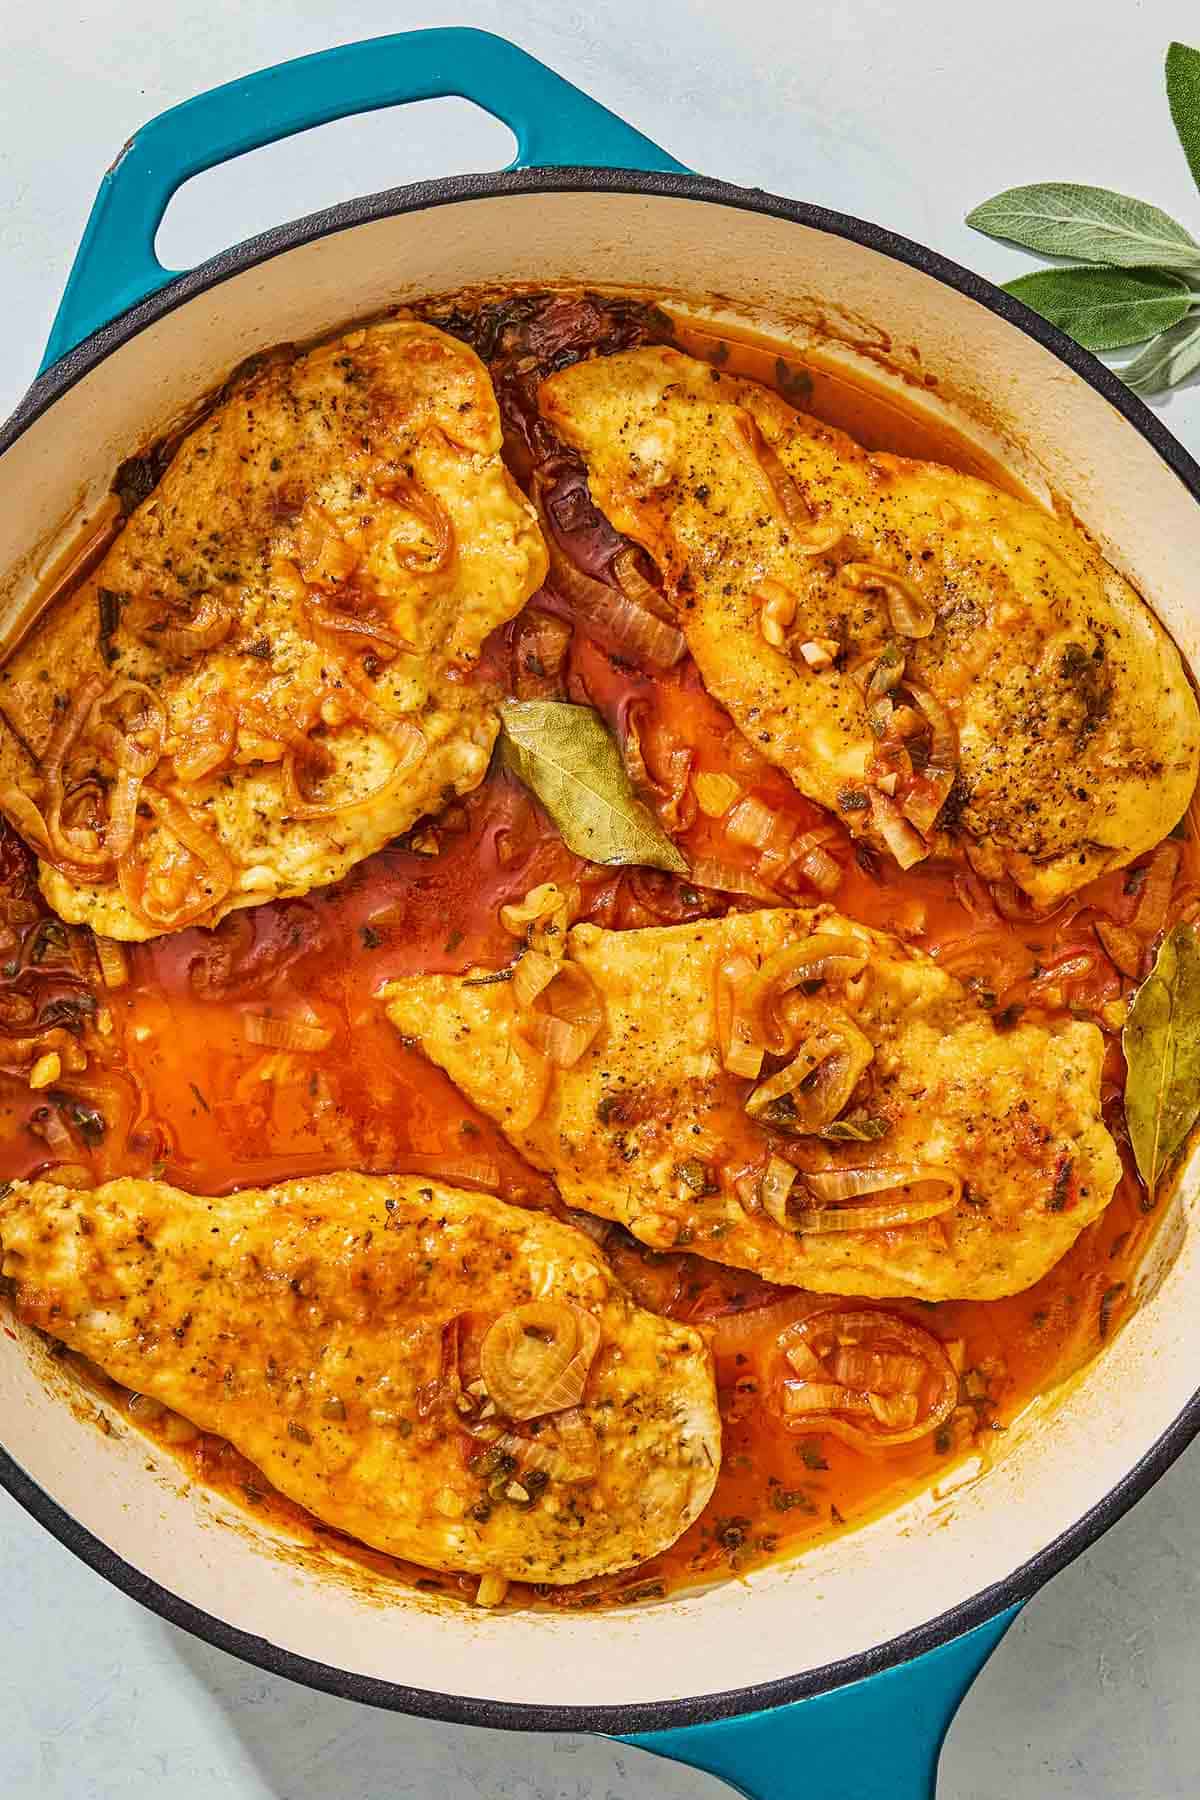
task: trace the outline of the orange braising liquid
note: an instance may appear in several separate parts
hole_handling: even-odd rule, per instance
[[[0,1180],[76,1165],[90,1179],[153,1174],[192,1191],[217,1192],[340,1168],[427,1173],[531,1207],[556,1207],[556,1193],[416,1050],[398,1041],[375,997],[397,975],[506,964],[516,946],[497,920],[500,906],[548,879],[579,884],[584,917],[616,927],[662,924],[746,905],[649,871],[602,869],[571,856],[533,800],[495,768],[479,790],[426,827],[371,858],[335,888],[233,914],[214,932],[192,929],[128,951],[128,984],[108,991],[96,972],[86,933],[67,929],[45,912],[26,855],[10,832],[0,835],[0,1070],[5,1042],[60,1018],[89,1048],[89,1068],[31,1094],[27,1068],[0,1074]],[[682,1253],[654,1254],[614,1226],[606,1250],[640,1303],[688,1321],[715,1322],[726,1438],[722,1472],[709,1509],[669,1553],[637,1571],[563,1590],[512,1590],[512,1602],[574,1607],[645,1598],[754,1565],[863,1518],[928,1483],[966,1452],[987,1454],[1025,1403],[1095,1354],[1125,1309],[1131,1270],[1154,1222],[1126,1154],[1127,1173],[1110,1207],[1051,1274],[1027,1292],[999,1302],[888,1303],[888,1309],[963,1347],[962,1406],[938,1435],[882,1454],[865,1454],[820,1429],[785,1431],[761,1397],[774,1331],[755,1332],[755,1314],[784,1295],[752,1276]],[[992,1007],[1081,1012],[1106,1030],[1105,1115],[1123,1147],[1119,1002],[1134,986],[1105,956],[1092,926],[1097,917],[1132,922],[1158,852],[1097,883],[1044,920],[1015,898],[993,895],[964,867],[924,864],[909,871],[859,851],[838,827],[827,847],[843,871],[836,907],[940,957]],[[683,745],[691,773],[724,771],[803,832],[831,821],[752,751],[705,692],[690,661],[656,678],[619,663],[577,624],[561,679],[566,696],[593,704],[622,738],[634,722],[649,776],[664,785]],[[906,419],[894,397],[820,377],[802,403],[869,446],[928,456],[999,479],[960,438],[937,439],[927,417]],[[181,1452],[199,1475],[306,1530],[305,1520],[226,1444],[206,1435]],[[687,348],[793,393],[804,375],[780,348],[680,331]],[[334,1034],[321,1052],[273,1050],[249,1041],[246,1017],[268,1011],[309,1016]],[[1170,845],[1171,895],[1145,946],[1146,966],[1161,926],[1196,915],[1200,861],[1193,836]],[[754,859],[693,806],[677,805],[678,839],[690,858]],[[497,634],[486,660],[490,673],[511,681],[527,642],[528,620]],[[475,1583],[416,1572],[336,1540],[368,1565],[449,1593],[472,1593]],[[790,897],[803,906],[821,899],[801,882]]]

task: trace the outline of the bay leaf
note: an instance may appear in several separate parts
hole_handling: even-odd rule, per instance
[[[1137,356],[1121,366],[1118,372],[1126,383],[1136,391],[1148,396],[1161,393],[1183,381],[1200,367],[1200,326],[1189,318],[1146,345]]]
[[[588,707],[553,701],[509,701],[502,705],[501,757],[506,767],[538,798],[572,852],[598,863],[643,866],[686,875],[689,865],[645,804],[635,795],[615,742],[596,712]]]
[[[1169,46],[1166,58],[1166,86],[1171,116],[1194,179],[1200,187],[1200,51],[1176,41]]]
[[[1181,276],[1166,269],[1125,269],[1088,266],[1039,270],[1005,283],[1006,291],[1021,299],[1088,349],[1106,351],[1144,342],[1186,319],[1191,305],[1191,290]]]
[[[1016,187],[991,198],[967,215],[967,224],[991,236],[1005,239],[1048,255],[1129,268],[1151,265],[1193,270],[1200,267],[1200,248],[1190,234],[1166,213],[1148,203],[1107,189],[1066,182],[1045,182]]]
[[[1125,1096],[1126,1120],[1137,1166],[1152,1200],[1165,1171],[1184,1144],[1200,1112],[1200,942],[1189,926],[1179,925],[1166,935],[1152,971],[1134,995],[1123,1031],[1123,1047],[1127,1065]]]

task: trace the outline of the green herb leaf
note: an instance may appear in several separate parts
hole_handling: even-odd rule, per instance
[[[615,743],[597,714],[587,707],[551,701],[509,701],[502,706],[501,756],[504,763],[537,797],[573,852],[598,863],[646,866],[686,874],[688,863],[634,792]]]
[[[1152,1200],[1162,1175],[1184,1143],[1200,1112],[1200,943],[1189,926],[1176,926],[1163,941],[1153,970],[1135,994],[1123,1032],[1123,1048],[1127,1065],[1125,1108],[1131,1143],[1139,1171]]]
[[[1149,344],[1131,361],[1121,366],[1119,372],[1126,383],[1140,393],[1147,395],[1160,393],[1182,382],[1200,366],[1200,325],[1188,320],[1166,332]]]
[[[1172,118],[1194,180],[1200,187],[1200,52],[1179,42],[1174,42],[1169,46],[1166,58],[1166,88]]]
[[[1152,265],[1182,269],[1200,268],[1200,248],[1184,228],[1155,206],[1110,190],[1072,183],[1050,182],[1013,188],[983,203],[967,215],[967,223],[990,236],[1006,239],[1045,254],[1129,268]]]
[[[1161,269],[1124,269],[1085,266],[1036,271],[1005,284],[1008,292],[1021,299],[1089,349],[1104,351],[1143,342],[1186,318],[1191,302],[1190,288],[1180,275]]]
[[[877,1140],[886,1134],[889,1129],[889,1121],[876,1117],[862,1117],[864,1118],[835,1120],[819,1130],[816,1135],[826,1140],[869,1141]]]

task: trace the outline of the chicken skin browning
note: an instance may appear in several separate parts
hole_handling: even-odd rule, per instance
[[[590,988],[604,1024],[573,1066],[555,1067],[533,1049],[537,1011],[554,1005],[555,982],[526,1010],[514,996],[514,982],[440,976],[404,978],[384,990],[389,1016],[505,1133],[535,1167],[551,1172],[567,1204],[618,1221],[656,1250],[682,1247],[785,1284],[850,1295],[988,1299],[1020,1291],[1040,1278],[1109,1202],[1121,1172],[1117,1151],[1099,1116],[1103,1034],[1088,1022],[1022,1023],[1001,1030],[959,983],[918,952],[822,907],[815,911],[765,910],[683,925],[611,932],[584,923],[570,931],[566,963],[576,1011],[580,982]]]
[[[614,526],[654,560],[705,683],[753,744],[806,794],[837,813],[851,831],[891,850],[903,866],[959,845],[986,879],[1010,879],[1043,906],[1158,843],[1181,818],[1197,780],[1200,716],[1177,650],[1142,601],[1075,524],[941,465],[865,451],[840,431],[796,412],[770,390],[663,347],[643,347],[565,367],[542,382],[539,405],[546,421],[586,462],[593,499]]]
[[[325,1522],[379,1550],[443,1571],[561,1584],[632,1566],[665,1549],[700,1512],[713,1490],[720,1459],[720,1428],[710,1354],[698,1332],[637,1308],[585,1233],[552,1217],[416,1178],[336,1174],[218,1198],[193,1197],[159,1182],[124,1178],[87,1192],[37,1181],[15,1183],[0,1203],[0,1240],[19,1315],[98,1363],[109,1375],[231,1441],[285,1495]]]
[[[467,347],[427,325],[402,320],[362,328],[304,354],[278,351],[253,363],[182,445],[93,575],[53,609],[0,670],[0,806],[41,858],[40,883],[58,914],[116,939],[139,940],[325,884],[483,778],[498,726],[492,691],[473,670],[486,635],[517,612],[545,575],[545,549],[531,508],[502,466],[500,416],[485,368]]]

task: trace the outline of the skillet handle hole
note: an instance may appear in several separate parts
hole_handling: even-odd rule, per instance
[[[189,178],[172,197],[156,236],[155,252],[163,267],[180,272],[278,225],[357,197],[434,177],[502,169],[517,155],[515,137],[507,126],[465,99],[447,97],[381,109],[329,122],[241,155]]]

